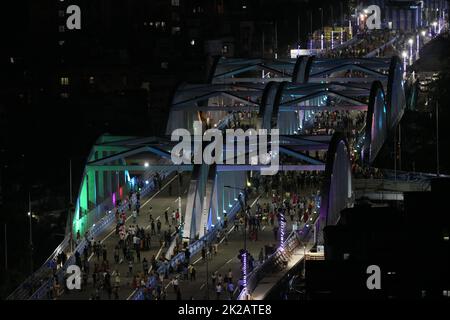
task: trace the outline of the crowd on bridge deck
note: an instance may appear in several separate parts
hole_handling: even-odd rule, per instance
[[[365,124],[366,112],[362,111],[354,111],[342,110],[330,111],[327,110],[323,111],[318,111],[314,112],[313,117],[305,122],[303,130],[304,134],[313,135],[331,135],[337,131],[347,133],[351,136],[356,136],[359,131]]]
[[[112,214],[114,214],[116,223],[115,234],[118,242],[113,251],[109,253],[106,246],[92,237],[86,231],[84,238],[87,244],[82,252],[75,251],[75,263],[80,269],[82,273],[82,290],[89,290],[89,278],[92,277],[91,299],[100,299],[105,295],[109,298],[119,299],[119,290],[123,285],[121,275],[116,266],[123,264],[128,266],[128,272],[125,276],[132,279],[130,284],[125,285],[138,287],[142,273],[134,271],[136,263],[142,264],[143,273],[147,273],[149,269],[155,269],[159,263],[154,254],[149,261],[144,257],[141,262],[141,251],[147,251],[153,248],[168,247],[174,233],[178,231],[181,220],[178,210],[173,210],[171,220],[167,209],[164,213],[167,230],[162,231],[161,221],[153,219],[150,205],[149,216],[150,230],[148,231],[136,224],[137,217],[141,215],[140,191],[145,182],[138,180],[134,191],[130,191],[126,200],[127,208],[131,214],[127,215],[122,202],[118,200]],[[53,282],[51,289],[47,293],[47,299],[53,299],[59,297],[65,292],[70,292],[66,286],[66,276],[60,280],[57,274],[58,269],[62,267],[67,260],[67,254],[62,250],[56,257],[49,262],[49,268],[52,274]],[[157,173],[151,177],[156,191],[161,189],[162,177]],[[76,237],[76,246],[82,241],[81,236],[78,230]],[[127,218],[132,218],[133,224],[126,226]],[[46,279],[42,279],[39,285],[43,284]],[[93,267],[90,262],[93,258]],[[109,259],[113,255],[113,260]]]
[[[355,162],[352,165],[352,173],[354,178],[359,179],[383,179],[384,177],[383,172],[379,169],[374,167],[362,166]]]
[[[265,194],[266,198],[272,201],[262,203],[258,201],[254,207],[247,206],[246,210],[236,214],[230,224],[226,215],[221,223],[221,229],[211,241],[204,243],[200,252],[203,263],[217,256],[220,243],[228,244],[227,232],[246,232],[249,241],[258,241],[258,234],[264,226],[271,227],[274,236],[273,242],[277,244],[280,240],[280,219],[291,220],[293,230],[299,230],[301,226],[305,224],[312,215],[320,196],[317,190],[321,182],[316,173],[290,172],[283,177],[280,181],[278,177],[260,177],[253,179],[252,187],[248,189],[250,194]],[[171,285],[176,299],[181,300],[182,296],[181,284],[184,280],[188,282],[196,280],[196,269],[191,260],[191,254],[188,247],[178,250],[185,253],[183,261],[177,261],[174,267],[166,262],[165,274],[160,274],[153,269],[147,277],[140,278],[141,282],[139,288],[143,294],[145,300],[158,300],[167,298],[164,289],[164,279],[170,279],[169,285]],[[217,271],[212,272],[211,279],[212,288],[216,294],[216,299],[233,299],[236,292],[242,290],[243,284],[242,277],[233,282],[234,276],[230,268],[227,274],[223,275]],[[263,263],[275,250],[276,244],[271,243],[262,247],[256,260],[249,252],[247,256],[248,269],[250,273],[257,265]],[[241,260],[244,250],[240,248],[237,258]],[[307,190],[305,195],[300,195],[296,190]],[[281,182],[285,186],[283,191],[278,191]],[[284,194],[283,200],[280,194]]]
[[[357,35],[358,39],[356,44],[347,46],[343,48],[337,48],[332,50],[328,50],[320,55],[323,57],[328,58],[333,58],[350,57],[359,58],[363,57],[374,50],[382,46],[392,38],[392,32],[389,30],[382,30],[374,32],[363,32]],[[382,56],[383,54],[381,51],[380,53]]]

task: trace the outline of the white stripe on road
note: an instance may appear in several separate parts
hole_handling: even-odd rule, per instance
[[[137,289],[135,289],[128,297],[126,300],[130,300],[130,299],[137,291]]]

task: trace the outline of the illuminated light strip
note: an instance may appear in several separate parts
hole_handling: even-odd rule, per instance
[[[247,253],[245,250],[242,257],[243,264],[242,268],[243,276],[243,291],[246,292],[247,286]]]
[[[285,232],[286,226],[285,217],[284,213],[281,213],[280,220],[280,246],[281,250],[284,250]]]

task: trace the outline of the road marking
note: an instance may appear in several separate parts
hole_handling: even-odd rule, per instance
[[[130,300],[130,299],[137,291],[137,289],[135,289],[128,297],[126,300]]]
[[[198,258],[193,264],[194,265],[201,260],[202,260],[202,257]]]
[[[234,258],[232,258],[225,263],[227,264],[233,261]]]

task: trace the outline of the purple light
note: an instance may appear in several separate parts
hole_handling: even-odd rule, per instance
[[[247,253],[245,250],[242,256],[242,264],[243,282],[243,291],[246,292],[247,286]]]
[[[284,214],[281,214],[280,221],[280,246],[281,250],[284,250],[285,234],[286,225],[285,221]]]
[[[112,199],[113,205],[115,208],[116,204],[116,195],[114,191],[112,194]]]

